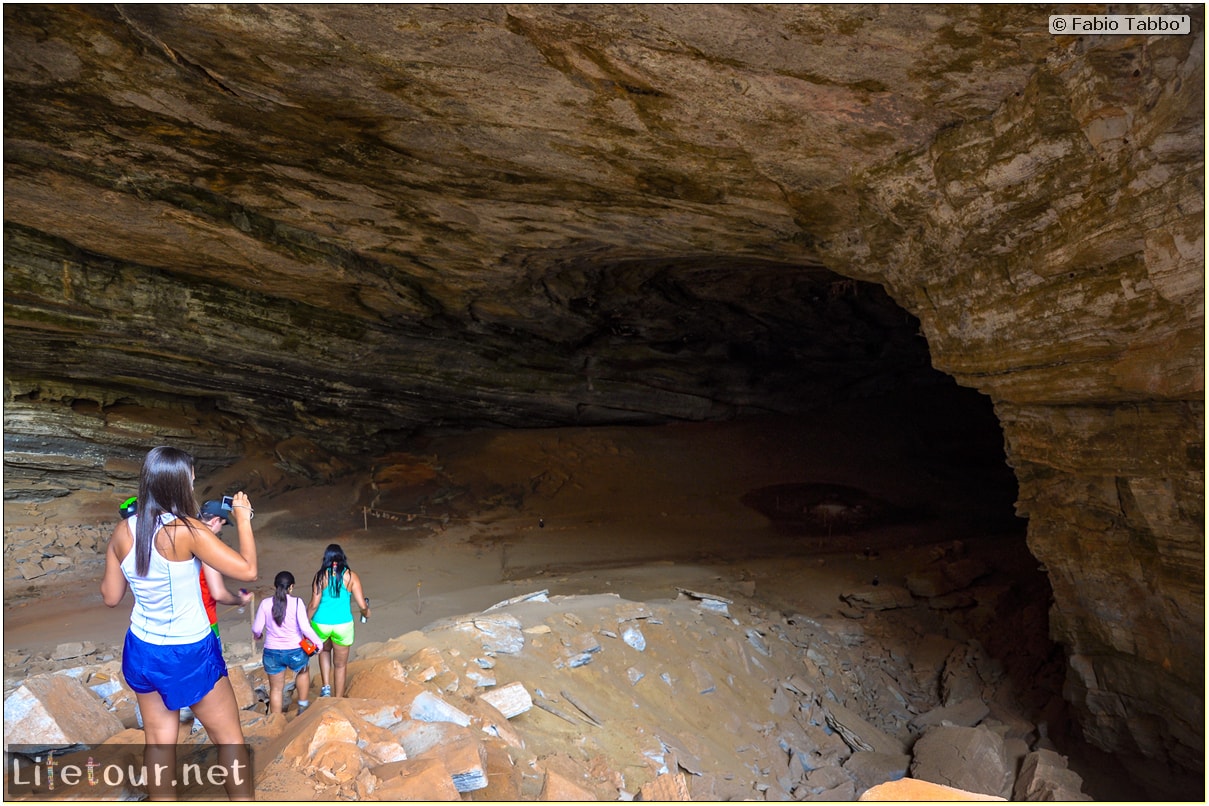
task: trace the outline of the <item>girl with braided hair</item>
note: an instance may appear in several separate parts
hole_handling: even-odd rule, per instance
[[[319,657],[322,684],[320,696],[343,697],[348,656],[354,639],[354,624],[351,607],[353,603],[357,604],[363,619],[370,617],[369,601],[364,597],[359,576],[349,568],[344,551],[338,544],[330,544],[325,551],[322,565],[315,575],[312,586],[312,595],[309,608],[312,626],[323,642]]]

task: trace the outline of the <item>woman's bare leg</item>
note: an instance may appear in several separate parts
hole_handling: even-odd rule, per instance
[[[282,704],[283,700],[284,680],[285,672],[284,671],[268,675],[270,689],[269,696],[269,714],[278,714],[283,712]]]
[[[322,683],[324,687],[331,685],[331,673],[333,645],[330,639],[324,642],[323,647],[318,656]]]
[[[228,771],[224,785],[230,800],[250,800],[254,798],[254,789],[247,748],[244,741],[237,703],[229,678],[223,675],[209,693],[191,708],[207,731],[208,739],[218,747],[218,760]]]
[[[336,645],[333,648],[333,661],[334,669],[333,676],[334,680],[332,692],[332,696],[337,697],[343,697],[344,693],[347,662],[351,647]]]
[[[147,694],[135,693],[144,726],[145,744],[144,762],[146,769],[146,783],[149,800],[160,801],[177,800],[177,793],[173,784],[176,774],[176,746],[178,741],[180,725],[180,711],[167,709],[159,693],[153,691]]]
[[[311,682],[311,678],[309,670],[309,663],[295,675],[295,683],[296,701],[301,702],[308,701],[309,689]]]

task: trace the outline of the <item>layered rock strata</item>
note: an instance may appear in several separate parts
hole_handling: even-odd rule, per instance
[[[1203,222],[1203,8],[1148,7],[1191,17],[1191,35],[1052,37],[1046,27],[1051,8],[1023,6],[12,6],[5,6],[5,285],[6,475],[18,500],[129,484],[132,461],[151,443],[174,438],[213,460],[301,437],[329,452],[356,454],[431,428],[712,419],[759,411],[802,411],[810,403],[916,378],[923,335],[934,366],[994,399],[1032,545],[1053,578],[1052,632],[1070,654],[1069,693],[1090,739],[1108,750],[1167,762],[1175,772],[1203,771]],[[858,280],[881,286],[904,311],[880,303]]]

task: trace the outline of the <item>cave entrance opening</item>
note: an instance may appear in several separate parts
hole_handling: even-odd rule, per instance
[[[624,447],[632,476],[610,489],[617,519],[631,518],[642,545],[586,539],[557,571],[622,563],[640,556],[665,562],[712,561],[749,574],[762,600],[788,614],[804,602],[804,592],[775,588],[774,572],[758,570],[755,559],[806,558],[834,571],[835,589],[820,584],[826,595],[877,601],[868,588],[909,590],[921,634],[937,633],[983,646],[1020,710],[1057,744],[1074,740],[1062,697],[1062,651],[1048,639],[1049,581],[1026,546],[1026,521],[1015,514],[1018,484],[1006,457],[1003,432],[990,398],[935,369],[918,319],[903,309],[878,285],[845,278],[820,266],[747,263],[741,266],[686,260],[633,262],[605,267],[565,267],[544,284],[554,301],[586,324],[574,362],[590,370],[581,393],[585,425],[608,425],[608,390],[648,382],[662,392],[679,383],[666,415],[679,425],[653,427],[647,443],[670,443],[666,429],[692,430],[694,440],[677,444],[693,458],[657,473],[661,457],[637,444]],[[543,530],[561,529],[575,509],[558,510],[576,473],[563,467],[540,469],[530,502],[544,507]],[[720,526],[732,512],[724,501],[706,502],[710,493],[766,517],[763,530]],[[689,523],[671,552],[637,524],[660,523]],[[667,514],[675,506],[709,514],[718,534]],[[537,570],[516,551],[508,557],[513,576],[525,577]],[[657,511],[639,512],[643,498],[667,483]],[[682,397],[709,402],[692,412]],[[552,485],[548,501],[542,501],[542,484]]]
[[[800,465],[787,467],[786,476],[740,490],[748,505],[765,514],[779,531],[811,537],[871,532],[894,523],[919,523],[945,513],[965,520],[955,530],[1012,536],[1022,543],[1026,525],[1013,511],[1019,488],[1005,455],[1003,433],[990,399],[934,368],[920,321],[897,304],[882,286],[841,276],[819,264],[687,257],[587,263],[567,260],[545,274],[539,285],[551,306],[544,328],[575,334],[568,366],[581,369],[582,385],[572,390],[583,426],[633,422],[721,422],[776,418],[798,425],[776,442],[777,451],[798,447]]]

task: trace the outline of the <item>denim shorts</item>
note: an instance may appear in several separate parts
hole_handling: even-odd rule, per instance
[[[212,631],[196,643],[180,645],[155,645],[143,641],[128,630],[123,648],[122,671],[128,686],[140,695],[158,691],[167,709],[175,710],[194,705],[211,691],[220,678],[228,674],[219,638]]]
[[[262,662],[265,673],[269,675],[282,673],[288,668],[296,673],[300,672],[309,665],[309,658],[300,646],[292,649],[264,649]]]

